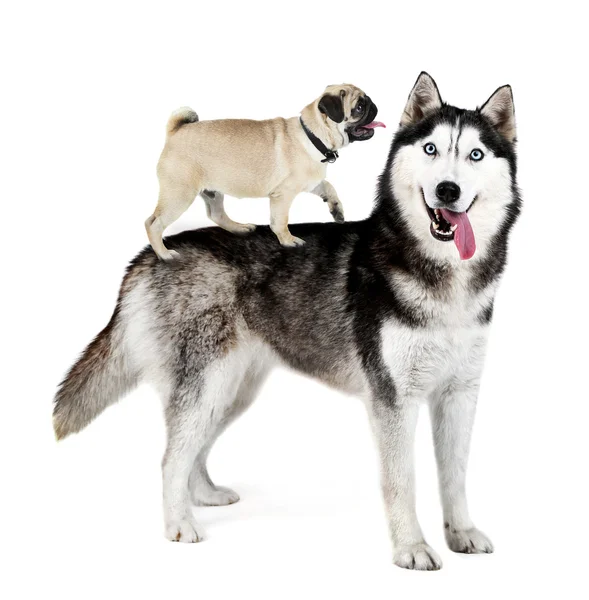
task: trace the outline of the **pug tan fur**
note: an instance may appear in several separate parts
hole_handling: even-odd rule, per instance
[[[344,222],[343,208],[334,187],[326,180],[326,163],[320,162],[325,158],[313,145],[302,128],[299,117],[264,120],[260,121],[235,119],[199,121],[195,112],[185,107],[172,114],[168,122],[166,142],[157,167],[160,189],[157,207],[145,224],[150,243],[160,259],[171,259],[176,253],[165,248],[162,238],[165,229],[182,215],[199,194],[205,200],[208,217],[222,228],[235,233],[244,233],[254,229],[256,225],[236,223],[226,214],[223,203],[225,193],[237,198],[269,197],[270,201],[270,226],[283,246],[302,245],[304,241],[292,235],[288,228],[289,209],[295,197],[302,192],[310,192],[324,198],[335,221]],[[358,102],[366,94],[351,84],[327,86],[323,95],[302,110],[301,116],[306,126],[331,150],[338,150],[350,142],[347,128],[362,120],[352,113]],[[326,101],[332,112],[343,111],[343,119],[338,123],[325,112]]]

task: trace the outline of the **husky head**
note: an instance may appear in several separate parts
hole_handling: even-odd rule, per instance
[[[436,83],[427,73],[422,72],[411,92],[401,118],[400,127],[393,142],[386,170],[381,182],[392,196],[394,207],[390,207],[403,228],[409,231],[426,254],[436,258],[462,259],[479,258],[492,252],[492,244],[500,237],[505,238],[519,211],[519,197],[516,184],[515,119],[511,86],[500,86],[480,108],[473,110],[459,109],[442,102]]]

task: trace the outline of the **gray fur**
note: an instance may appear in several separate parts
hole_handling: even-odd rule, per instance
[[[132,389],[137,384],[137,373],[128,363],[127,355],[123,350],[121,322],[118,308],[113,315],[110,322],[88,347],[66,376],[60,386],[55,398],[54,427],[57,439],[61,439],[67,435],[81,430],[104,410]]]

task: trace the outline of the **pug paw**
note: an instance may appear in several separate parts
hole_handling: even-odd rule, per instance
[[[292,247],[303,246],[306,242],[302,239],[294,236],[290,236],[289,238],[282,239],[280,242],[282,246],[287,247]]]
[[[341,223],[345,222],[344,213],[342,204],[338,201],[333,202],[329,202],[329,209],[334,221],[341,224]]]

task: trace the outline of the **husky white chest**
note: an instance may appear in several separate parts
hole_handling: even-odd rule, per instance
[[[394,382],[397,392],[403,396],[417,396],[425,398],[442,386],[446,385],[455,378],[466,379],[478,378],[484,357],[486,342],[486,328],[478,326],[455,328],[443,327],[416,329],[401,325],[392,320],[384,324],[381,331],[382,354],[386,367]]]

